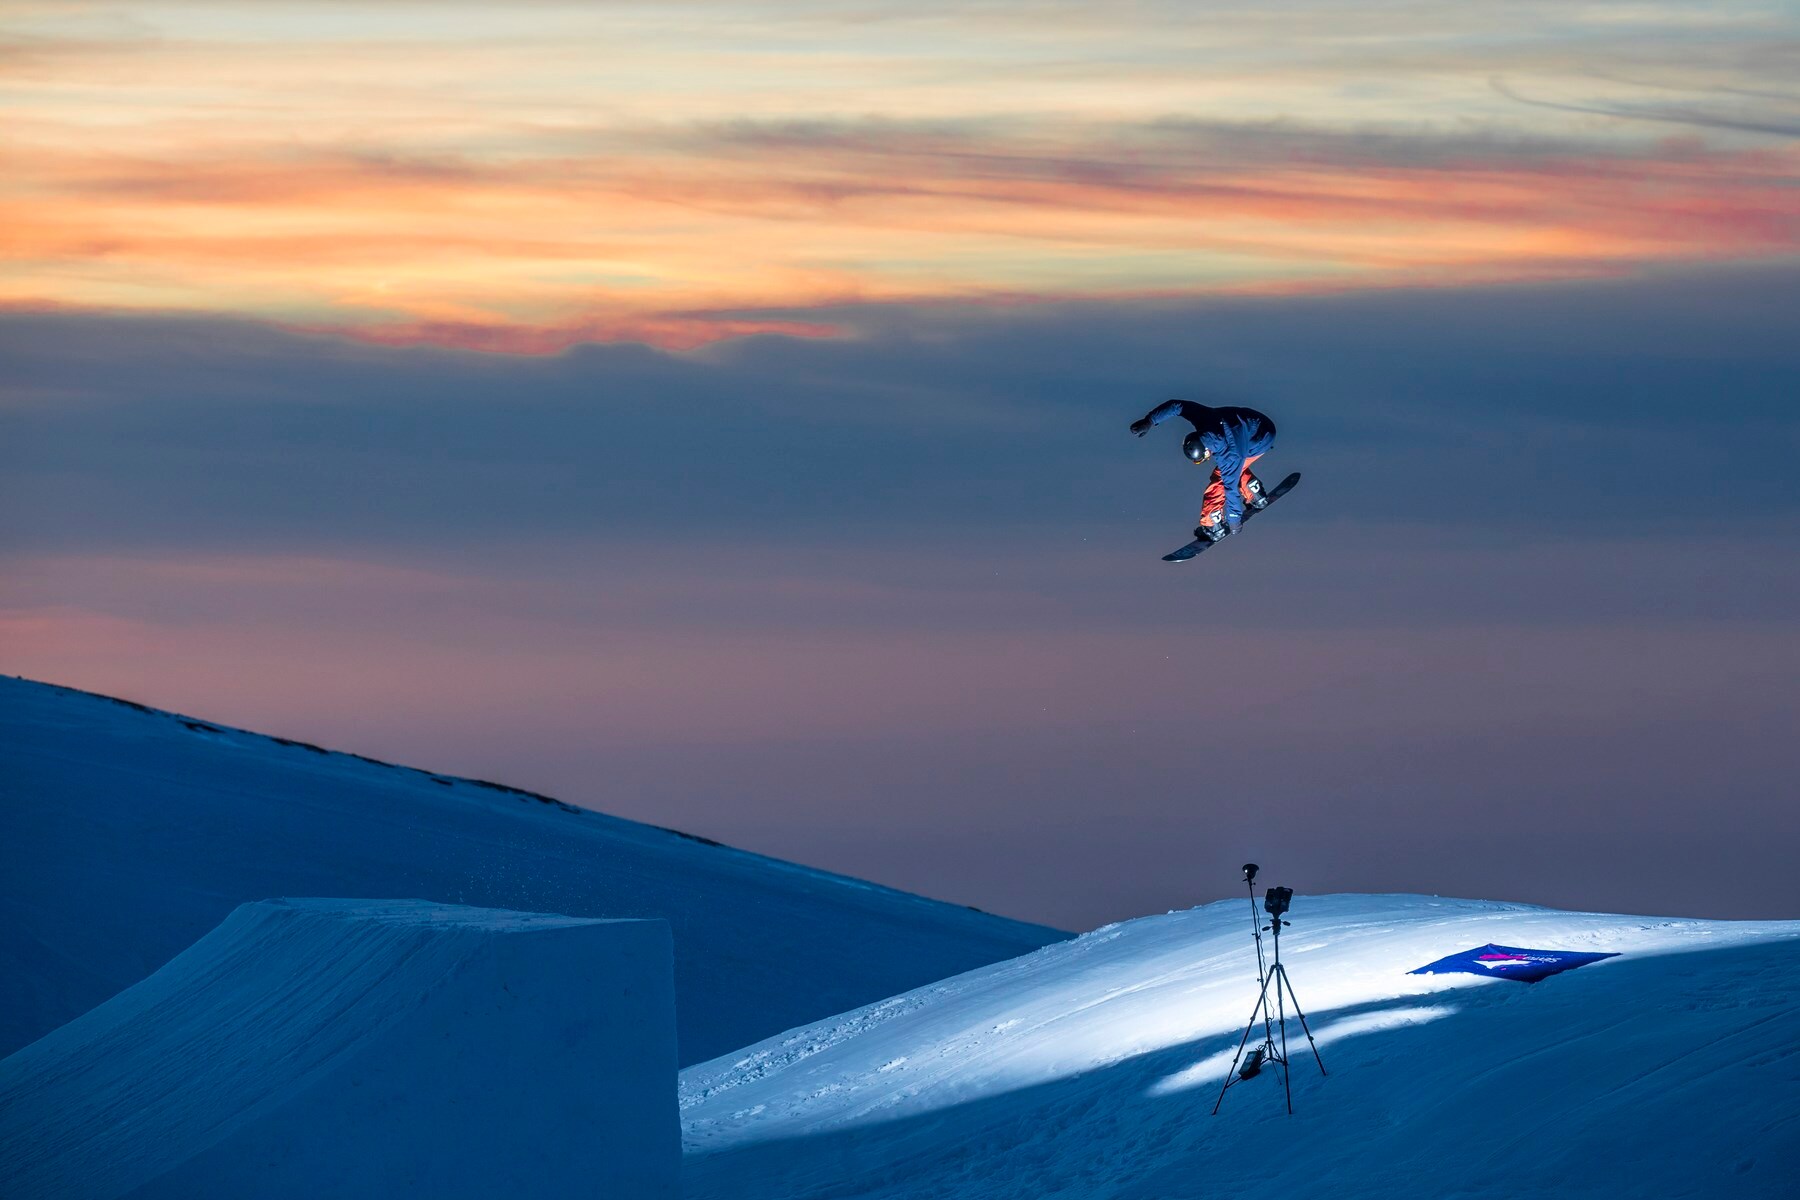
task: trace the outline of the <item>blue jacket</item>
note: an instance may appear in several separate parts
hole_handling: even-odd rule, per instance
[[[1225,524],[1234,529],[1240,525],[1244,512],[1244,502],[1238,484],[1247,459],[1266,453],[1274,443],[1277,428],[1269,417],[1255,410],[1241,407],[1211,407],[1179,399],[1168,401],[1152,410],[1146,417],[1153,427],[1177,416],[1186,419],[1197,431],[1226,487]]]

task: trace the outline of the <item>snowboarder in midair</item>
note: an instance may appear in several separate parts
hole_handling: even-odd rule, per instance
[[[1180,399],[1170,399],[1130,425],[1131,432],[1140,437],[1168,419],[1179,416],[1194,426],[1181,445],[1186,458],[1195,465],[1212,464],[1213,469],[1194,536],[1215,541],[1238,531],[1247,509],[1260,509],[1268,503],[1262,486],[1250,466],[1273,446],[1276,433],[1274,422],[1262,412],[1242,407],[1212,407]]]

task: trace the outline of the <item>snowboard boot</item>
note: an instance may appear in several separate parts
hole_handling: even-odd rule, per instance
[[[1211,542],[1215,542],[1227,536],[1227,530],[1222,520],[1211,525],[1200,524],[1194,528],[1193,535],[1196,540],[1205,540]]]
[[[1245,486],[1249,496],[1246,500],[1247,511],[1256,511],[1267,507],[1269,500],[1259,479],[1252,475]]]

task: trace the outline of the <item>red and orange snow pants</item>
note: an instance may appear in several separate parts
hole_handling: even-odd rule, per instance
[[[1220,471],[1215,467],[1204,495],[1199,525],[1210,526],[1222,520],[1226,501],[1226,490]],[[1262,455],[1254,455],[1245,460],[1238,483],[1239,490],[1247,504],[1253,498],[1248,486],[1252,476],[1251,466]]]

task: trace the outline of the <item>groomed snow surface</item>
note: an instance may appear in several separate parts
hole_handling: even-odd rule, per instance
[[[672,1200],[678,1195],[674,1009],[669,931],[662,921],[597,921],[400,901],[289,900],[247,904],[156,974],[0,1063],[0,1194],[19,1200],[112,1200],[117,1197],[356,1197],[624,1196]]]
[[[1282,954],[1330,1074],[1321,1078],[1297,1022],[1288,1022],[1295,1115],[1286,1116],[1277,1069],[1230,1089],[1219,1116],[1208,1116],[1258,992],[1248,898],[1124,923],[789,1032],[682,1072],[686,1196],[690,1198],[929,1197],[1261,1197],[1795,1196],[1800,1181],[1800,923],[1645,919],[1421,896],[1298,896]],[[1488,941],[1507,945],[1621,952],[1621,956],[1531,985],[1464,975],[1408,976],[1410,968]]]

